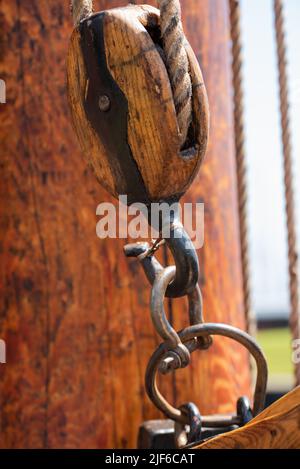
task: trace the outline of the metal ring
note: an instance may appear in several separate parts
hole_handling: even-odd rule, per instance
[[[267,381],[268,373],[266,360],[261,349],[251,336],[245,332],[234,327],[224,324],[205,323],[191,326],[178,333],[179,338],[183,344],[188,343],[194,338],[218,335],[230,338],[238,342],[248,349],[255,359],[257,367],[257,375],[254,395],[253,416],[255,416],[263,410],[264,406]],[[166,352],[166,348],[165,344],[161,344],[153,354],[149,362],[146,372],[145,383],[148,396],[155,406],[163,412],[170,419],[183,423],[188,424],[187,418],[182,411],[169,404],[159,391],[156,382],[156,377],[159,365]],[[203,425],[212,426],[225,426],[240,423],[240,416],[203,416],[202,421]]]

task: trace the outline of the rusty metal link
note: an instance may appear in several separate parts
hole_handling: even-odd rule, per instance
[[[257,368],[257,375],[254,396],[254,401],[252,415],[255,416],[263,410],[264,405],[268,373],[266,361],[262,351],[255,341],[249,334],[234,327],[224,324],[204,323],[191,326],[178,333],[180,340],[188,348],[191,354],[196,349],[194,345],[195,338],[218,335],[231,338],[246,347],[255,360]],[[159,370],[161,362],[168,351],[164,342],[156,349],[149,362],[146,373],[145,381],[147,393],[150,399],[156,407],[162,411],[167,417],[175,421],[185,424],[189,423],[185,413],[180,409],[174,407],[164,398],[157,387],[156,376]],[[237,415],[202,416],[202,422],[203,426],[216,427],[225,427],[233,425],[243,425],[245,420],[240,411]]]
[[[147,394],[155,406],[176,423],[176,441],[178,447],[189,446],[200,436],[201,426],[226,431],[244,424],[263,409],[267,382],[267,366],[265,358],[260,348],[248,333],[224,324],[204,323],[201,291],[197,283],[199,268],[197,256],[191,241],[176,216],[164,219],[164,223],[169,224],[171,237],[165,239],[166,245],[171,249],[175,261],[175,265],[163,268],[154,255],[162,242],[161,237],[151,245],[147,243],[137,243],[125,246],[125,255],[138,258],[152,286],[151,297],[151,318],[155,329],[164,341],[152,355],[146,371],[145,382]],[[200,417],[200,413],[193,403],[175,409],[162,395],[157,386],[156,377],[158,372],[165,374],[173,370],[185,367],[189,364],[192,353],[199,349],[207,349],[212,343],[212,338],[215,334],[231,338],[246,347],[254,358],[257,366],[257,375],[253,407],[253,411],[247,398],[238,398],[236,415],[213,415]],[[190,326],[177,333],[167,317],[164,308],[164,301],[166,297],[178,297],[184,295],[188,296]],[[186,429],[187,424],[190,428],[191,435],[187,436]],[[164,224],[160,221],[160,228]]]
[[[171,369],[182,368],[188,365],[190,360],[190,353],[187,347],[183,345],[178,335],[167,319],[166,316],[163,303],[167,287],[175,277],[176,269],[173,265],[164,269],[162,272],[158,273],[153,284],[151,295],[151,315],[152,321],[156,330],[165,342],[165,345],[168,351],[160,367],[161,372],[166,373]]]
[[[170,211],[165,219],[160,219],[154,227],[161,233],[167,232],[168,236],[163,240],[170,250],[174,259],[176,268],[176,274],[173,280],[167,287],[165,295],[170,298],[175,298],[184,296],[192,292],[195,288],[197,284],[199,276],[199,266],[197,254],[192,242],[179,219],[178,208],[178,203],[176,208]],[[144,271],[152,286],[157,276],[162,273],[163,267],[155,257],[153,249],[150,244],[146,242],[129,244],[124,247],[124,252],[127,257],[136,257],[140,261]],[[176,206],[176,204],[172,204],[172,207]]]
[[[253,417],[253,416],[249,399],[245,396],[243,396],[238,399],[237,404],[237,415],[240,416],[241,421],[240,426],[242,426],[248,423]]]
[[[149,258],[151,257],[158,251],[161,246],[165,244],[165,239],[157,239],[152,241],[152,245],[145,251],[140,254],[139,254],[138,258],[141,262],[144,258],[148,257]]]
[[[166,316],[163,304],[167,287],[173,280],[176,274],[176,267],[170,266],[158,273],[153,284],[151,295],[151,315],[152,321],[156,330],[164,341],[167,352],[160,365],[159,370],[161,373],[165,374],[175,369],[182,368],[188,365],[190,360],[190,350],[194,350],[197,348],[207,349],[211,343],[210,337],[201,338],[192,341],[186,345],[182,344],[179,336],[170,323]],[[203,323],[203,317],[202,296],[198,284],[195,289],[188,295],[190,324],[195,325]]]
[[[186,425],[179,422],[175,422],[175,443],[177,448],[183,448],[190,444],[192,444],[201,440],[202,426],[202,421],[200,412],[198,408],[194,403],[190,402],[181,406],[180,410],[187,415],[189,429],[187,431]]]
[[[190,402],[179,407],[180,410],[187,415],[188,425],[176,421],[174,427],[174,434],[175,444],[178,449],[190,449],[198,445],[207,438],[207,428],[203,428],[202,416],[198,408],[194,403]],[[238,425],[228,425],[227,427],[219,428],[222,432],[230,431],[247,424],[253,417],[250,402],[247,396],[242,396],[237,401],[236,407],[237,411],[237,419],[239,419]],[[214,431],[218,431],[217,426]]]
[[[198,285],[199,269],[198,258],[193,244],[180,221],[178,203],[173,203],[170,209],[158,219],[149,221],[161,235],[152,245],[146,242],[129,244],[124,247],[126,257],[136,257],[140,262],[152,287],[151,296],[151,316],[154,327],[165,343],[166,353],[160,365],[160,372],[165,374],[175,369],[186,367],[190,361],[190,349],[202,348],[207,349],[211,343],[210,338],[202,338],[196,339],[185,345],[181,341],[177,333],[168,320],[164,308],[164,297],[179,297],[187,295],[189,303],[189,317],[191,326],[203,322],[202,305],[202,296]],[[164,268],[155,257],[155,253],[163,243],[167,245],[173,254],[175,265]],[[165,233],[169,233],[167,237],[163,238]]]

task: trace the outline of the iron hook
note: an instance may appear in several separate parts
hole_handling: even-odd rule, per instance
[[[199,264],[197,254],[194,246],[188,234],[180,221],[179,210],[172,208],[166,217],[161,219],[153,226],[161,233],[167,233],[166,237],[162,236],[171,252],[174,259],[176,270],[176,274],[174,279],[167,287],[165,296],[171,298],[175,298],[184,296],[192,292],[195,288],[197,284],[199,276]],[[162,272],[163,267],[155,257],[148,242],[139,243],[129,244],[124,247],[124,252],[127,257],[137,257],[140,261],[147,277],[152,286],[156,276]]]

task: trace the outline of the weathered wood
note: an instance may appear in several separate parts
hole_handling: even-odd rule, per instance
[[[137,262],[123,258],[124,240],[98,240],[95,235],[97,203],[112,200],[100,186],[84,161],[71,125],[65,82],[65,63],[72,26],[68,2],[60,0],[9,1],[1,3],[0,77],[7,82],[7,104],[0,106],[1,173],[0,192],[1,279],[0,338],[7,341],[8,363],[0,366],[0,447],[122,448],[135,446],[140,421],[161,416],[147,399],[144,389],[144,373],[149,356],[159,341],[153,330],[149,312],[149,287]],[[208,154],[199,177],[186,196],[188,201],[204,200],[206,205],[205,247],[200,252],[206,318],[244,326],[238,242],[230,78],[229,47],[226,0],[182,0],[185,28],[203,70],[209,93],[212,112],[212,129]],[[191,368],[163,378],[159,388],[167,398],[181,404],[191,399],[197,401],[203,413],[234,411],[236,396],[249,393],[249,369],[246,355],[236,345],[219,341],[211,352],[195,354]],[[178,327],[187,322],[184,303],[176,300],[169,311]],[[97,9],[104,9],[126,4],[120,0],[94,2]]]
[[[197,449],[298,449],[300,446],[300,433],[299,429],[300,413],[300,386],[283,397],[265,410],[244,427],[212,439],[197,447]]]
[[[130,5],[123,8],[107,10],[101,18],[89,19],[75,29],[71,39],[68,61],[68,86],[70,102],[75,129],[88,163],[92,166],[99,181],[112,195],[127,194],[130,202],[147,202],[178,197],[185,192],[196,175],[206,150],[208,137],[208,106],[206,92],[200,68],[191,48],[187,46],[193,85],[193,125],[184,152],[180,152],[180,142],[178,126],[170,81],[159,50],[159,11],[149,6],[140,6]],[[98,104],[100,94],[109,98],[109,109],[101,111]],[[96,33],[100,37],[96,48],[96,63],[92,64],[91,56]],[[105,79],[105,83],[101,84],[101,78],[107,65],[110,74]],[[88,34],[92,22],[98,22],[93,33]],[[102,69],[98,66],[99,56],[101,56]],[[94,107],[93,111],[87,112],[87,107]],[[112,145],[112,140],[119,140],[116,145]],[[116,86],[120,88],[123,96],[117,91]],[[123,122],[118,122],[124,113]],[[115,81],[110,87],[107,82]],[[128,145],[131,152],[127,157]],[[97,76],[100,81],[97,89]],[[108,127],[110,118],[112,127]],[[100,49],[103,41],[103,50]]]

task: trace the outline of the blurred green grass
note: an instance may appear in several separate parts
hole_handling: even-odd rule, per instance
[[[270,375],[291,375],[293,372],[293,366],[291,358],[291,338],[289,328],[278,328],[274,329],[259,330],[256,337],[266,356]]]

